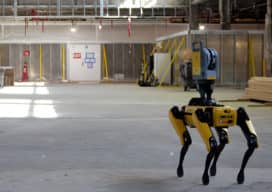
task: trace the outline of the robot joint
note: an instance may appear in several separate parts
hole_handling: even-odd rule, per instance
[[[258,146],[257,138],[256,135],[252,134],[251,134],[248,139],[248,147],[251,148],[257,148]]]
[[[209,142],[211,149],[211,151],[216,149],[217,147],[217,142],[215,138],[214,137],[210,137]]]

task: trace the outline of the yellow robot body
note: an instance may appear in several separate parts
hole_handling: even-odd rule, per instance
[[[237,121],[237,110],[233,108],[228,106],[223,106],[225,107],[213,107],[213,119],[212,126],[216,128],[225,127],[233,126],[236,125]]]
[[[172,125],[174,128],[179,138],[181,144],[184,145],[185,143],[185,141],[183,135],[185,133],[186,129],[186,127],[183,120],[176,117],[175,114],[174,115],[172,111],[169,111],[169,119],[172,124]]]

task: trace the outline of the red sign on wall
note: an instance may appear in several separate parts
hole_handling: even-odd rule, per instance
[[[81,57],[81,53],[77,52],[73,53],[73,58],[76,59],[80,59]]]
[[[24,50],[23,52],[23,56],[30,56],[30,51],[28,50]]]

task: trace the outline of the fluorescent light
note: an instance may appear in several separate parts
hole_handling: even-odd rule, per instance
[[[199,28],[199,30],[205,30],[205,26],[204,25],[200,25]]]
[[[76,32],[76,28],[75,27],[71,27],[70,30],[72,32]]]

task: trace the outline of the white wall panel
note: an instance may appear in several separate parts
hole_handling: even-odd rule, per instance
[[[100,81],[101,79],[101,46],[97,44],[70,44],[67,46],[68,68],[68,80],[77,81]]]

